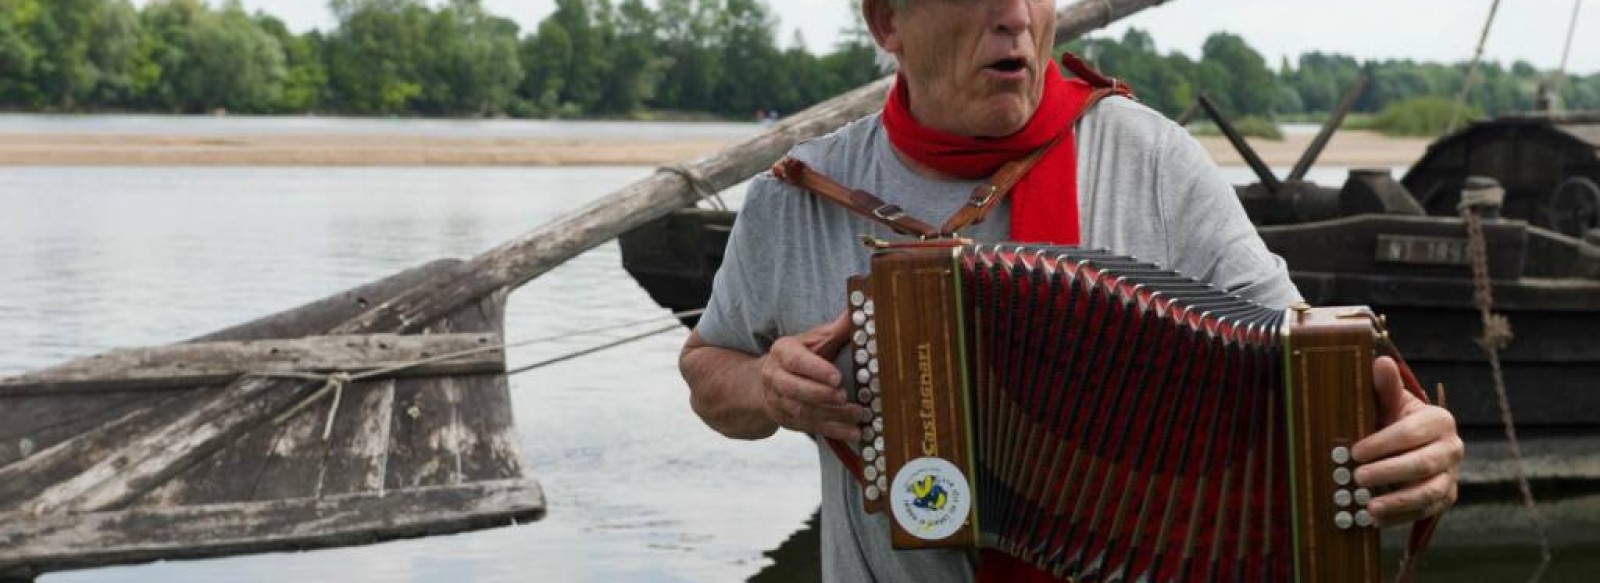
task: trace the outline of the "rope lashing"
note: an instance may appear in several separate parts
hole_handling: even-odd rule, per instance
[[[659,166],[657,171],[676,175],[684,179],[696,196],[697,200],[709,200],[718,210],[727,210],[727,205],[723,202],[717,189],[714,188],[704,176],[684,163],[677,162]]]

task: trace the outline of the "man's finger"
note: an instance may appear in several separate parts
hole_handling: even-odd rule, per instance
[[[1372,369],[1374,380],[1373,388],[1377,402],[1380,421],[1380,425],[1387,426],[1402,418],[1415,401],[1421,402],[1405,388],[1397,364],[1392,358],[1386,356],[1375,359]]]
[[[1449,413],[1437,407],[1425,406],[1357,442],[1352,449],[1352,455],[1358,463],[1367,463],[1413,450],[1440,439],[1445,436],[1454,434],[1454,419]]]
[[[809,351],[825,359],[830,360],[837,356],[838,351],[847,343],[852,329],[850,310],[842,310],[840,315],[831,321],[803,334],[803,342]]]
[[[849,402],[843,390],[782,370],[774,370],[767,381],[775,392],[783,397],[800,403],[809,407],[828,406],[842,406]]]
[[[823,422],[818,426],[818,433],[826,437],[842,441],[853,446],[861,440],[861,431],[859,426],[853,423]]]
[[[1406,453],[1363,465],[1356,470],[1355,477],[1357,483],[1366,488],[1375,488],[1421,481],[1448,472],[1459,460],[1460,448],[1456,446],[1450,438],[1431,442],[1420,448]]]
[[[1454,480],[1449,474],[1441,474],[1427,480],[1387,494],[1373,500],[1366,506],[1380,526],[1389,526],[1408,523],[1443,512],[1454,500]]]
[[[780,341],[773,349],[770,355],[783,371],[832,387],[841,387],[840,372],[831,361],[808,350],[794,341]]]

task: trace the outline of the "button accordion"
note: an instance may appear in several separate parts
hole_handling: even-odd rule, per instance
[[[857,398],[874,412],[856,449],[867,512],[887,512],[895,548],[980,548],[998,551],[1061,577],[1084,581],[1252,580],[1375,581],[1380,578],[1378,532],[1364,507],[1372,494],[1354,483],[1350,446],[1377,428],[1371,369],[1376,344],[1387,339],[1381,321],[1367,308],[1266,308],[1176,273],[1126,257],[1071,248],[934,242],[882,247],[873,255],[870,275],[851,279],[847,295],[854,327],[851,344]]]

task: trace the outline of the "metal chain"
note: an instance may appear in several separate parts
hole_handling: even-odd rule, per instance
[[[1503,375],[1499,351],[1507,346],[1514,337],[1509,321],[1504,315],[1493,313],[1493,288],[1489,275],[1486,243],[1481,218],[1473,207],[1460,209],[1461,216],[1465,220],[1469,237],[1468,250],[1472,264],[1474,291],[1474,302],[1481,316],[1482,334],[1476,341],[1489,359],[1502,422],[1514,463],[1515,472],[1525,511],[1531,520],[1539,538],[1541,555],[1541,562],[1529,579],[1530,583],[1536,583],[1541,580],[1552,560],[1552,554],[1546,529],[1535,502],[1527,476]]]

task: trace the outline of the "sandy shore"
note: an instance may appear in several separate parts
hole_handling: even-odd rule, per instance
[[[603,165],[657,165],[704,155],[735,144],[736,140],[702,139],[668,140],[499,138],[439,138],[415,136],[309,135],[180,135],[58,134],[0,134],[0,166],[75,165],[188,166],[425,166],[517,165],[522,166]],[[1387,138],[1371,132],[1348,131],[1337,136],[1318,163],[1339,166],[1396,166],[1411,164],[1423,154],[1428,140]],[[1296,134],[1281,141],[1251,140],[1268,165],[1291,166],[1299,157],[1313,136]],[[1220,165],[1240,166],[1244,163],[1222,137],[1203,137],[1199,139]]]

